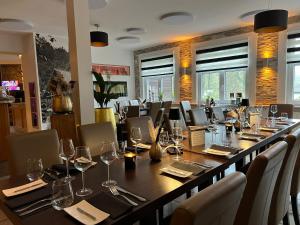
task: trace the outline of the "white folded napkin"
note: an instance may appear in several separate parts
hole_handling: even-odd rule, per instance
[[[10,197],[25,193],[42,187],[47,185],[47,183],[40,179],[26,184],[24,185],[18,186],[13,188],[2,190],[3,194],[7,197]]]
[[[65,212],[76,219],[83,224],[88,225],[94,225],[99,223],[103,221],[109,217],[109,214],[100,210],[87,202],[88,201],[83,200],[78,203],[70,207],[64,209]]]
[[[194,173],[188,171],[182,170],[174,167],[170,165],[168,166],[160,169],[160,171],[161,171],[168,174],[179,177],[185,178],[190,176]]]
[[[205,149],[204,148],[203,152],[214,155],[225,156],[227,156],[231,154],[230,152],[218,150],[209,148]]]

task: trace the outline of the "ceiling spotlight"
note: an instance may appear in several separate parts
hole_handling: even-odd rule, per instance
[[[124,36],[116,38],[117,41],[124,44],[134,44],[140,42],[140,38],[132,36]]]
[[[90,0],[88,1],[89,5],[89,9],[93,10],[94,9],[104,8],[108,3],[108,0]]]
[[[33,28],[33,24],[31,22],[18,19],[17,19],[4,18],[0,19],[0,29],[11,30],[24,31],[29,30]]]
[[[170,13],[169,13],[161,15],[159,19],[164,22],[168,24],[177,25],[185,24],[193,21],[193,15],[187,12],[172,12]]]
[[[126,32],[130,34],[136,35],[140,35],[146,33],[146,30],[142,28],[134,27],[129,28],[125,29]]]
[[[97,24],[95,24],[95,26],[97,29],[97,31],[94,31],[90,32],[90,34],[91,46],[96,47],[103,47],[108,46],[108,34],[106,32],[98,31],[99,25]]]

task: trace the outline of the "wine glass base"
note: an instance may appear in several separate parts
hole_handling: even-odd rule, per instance
[[[71,181],[75,180],[75,177],[69,176],[67,176],[63,178],[65,181]]]
[[[86,189],[81,189],[77,191],[76,190],[76,195],[80,197],[86,196],[92,194],[93,193],[92,189],[88,188],[84,188]]]
[[[106,180],[108,181],[104,181],[102,184],[103,187],[107,187],[116,186],[117,184],[117,182],[113,180]]]

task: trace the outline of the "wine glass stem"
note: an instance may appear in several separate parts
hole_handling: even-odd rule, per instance
[[[111,166],[107,165],[107,173],[108,171],[107,176],[107,180],[109,183],[110,179],[110,167]]]
[[[82,172],[82,190],[85,190],[85,181],[84,172]]]
[[[137,154],[138,153],[137,149],[137,145],[138,143],[136,141],[135,150],[135,154]]]
[[[67,176],[68,177],[70,177],[69,170],[69,162],[67,158],[66,162]]]

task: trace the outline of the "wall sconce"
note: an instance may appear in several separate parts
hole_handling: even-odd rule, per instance
[[[180,74],[183,75],[187,74],[191,74],[191,68],[183,67],[181,67],[180,70]]]
[[[269,62],[270,58],[264,58],[263,61],[263,67],[269,67]]]

